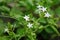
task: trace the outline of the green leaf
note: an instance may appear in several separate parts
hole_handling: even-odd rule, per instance
[[[55,31],[49,26],[45,28],[45,31],[48,33],[55,33]]]
[[[12,8],[11,13],[10,11],[10,15],[11,17],[17,19],[15,20],[19,20],[22,16],[22,14],[20,10],[15,8]]]
[[[56,25],[55,21],[53,20],[55,19],[47,19],[47,22],[50,24]]]
[[[27,38],[28,36],[27,40],[36,40],[36,34],[32,32],[31,32],[27,34]]]
[[[16,34],[19,35],[19,38],[23,37],[24,35],[25,37],[26,31],[24,28],[20,28],[22,29],[17,29]]]
[[[0,34],[1,36],[4,32],[5,25],[4,24],[2,20],[0,20]]]
[[[10,10],[8,7],[4,6],[0,6],[0,10],[4,12],[9,12]]]
[[[5,36],[4,37],[0,37],[0,40],[10,40],[10,38]]]
[[[56,14],[57,15],[60,17],[60,7],[59,7],[55,10]]]
[[[46,23],[46,20],[43,18],[39,18],[39,22],[42,23]]]

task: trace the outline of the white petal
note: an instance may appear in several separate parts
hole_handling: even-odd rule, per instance
[[[36,7],[39,8],[44,7],[39,5]]]
[[[46,8],[42,7],[44,8],[40,9],[44,12],[46,11]]]
[[[9,32],[8,28],[7,28],[3,31],[5,32]]]
[[[28,23],[27,27],[28,26],[30,28],[32,28],[32,25],[34,24]]]
[[[25,15],[25,17],[22,17],[27,21],[29,21],[29,17]]]
[[[51,16],[48,12],[44,14],[46,15],[43,17],[50,17]]]

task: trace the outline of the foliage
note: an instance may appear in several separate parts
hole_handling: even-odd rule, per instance
[[[60,20],[60,5],[59,7],[60,3],[60,0],[0,0],[0,40],[21,40],[21,38],[25,37],[26,40],[38,40],[37,35],[38,33],[39,35],[40,33],[41,37],[42,35],[45,40],[49,38],[51,39],[52,38],[56,37],[56,36],[60,36],[60,32],[59,32],[58,28],[60,28],[58,24],[58,23]],[[41,5],[41,9],[40,7]],[[53,35],[57,35],[55,36]]]

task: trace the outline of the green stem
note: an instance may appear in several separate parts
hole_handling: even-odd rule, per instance
[[[60,34],[57,29],[53,26],[50,27],[58,34],[59,37],[60,35]]]

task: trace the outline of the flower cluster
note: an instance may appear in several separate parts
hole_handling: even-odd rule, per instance
[[[44,14],[44,17],[48,17],[48,19],[51,15],[47,12],[44,11],[48,11],[46,10],[48,9],[42,6],[38,5],[37,8],[40,14],[41,11],[44,12],[45,16]],[[30,17],[26,15],[23,17],[26,21],[30,21]],[[29,23],[27,24],[28,28],[32,28],[33,26],[33,24]]]
[[[45,12],[46,10],[47,9],[42,6],[38,5],[37,7],[39,11],[41,11]]]
[[[30,17],[25,15],[23,18],[27,21],[31,20],[29,19]],[[27,24],[28,28],[32,28],[33,26],[33,24],[29,23]]]
[[[47,12],[47,8],[44,7],[40,5],[37,6],[37,10],[40,14],[42,10],[42,13],[43,11],[45,15],[44,16],[44,17],[48,17],[48,19],[51,15]]]
[[[44,16],[44,17],[48,17],[48,19],[51,15],[47,12],[44,11],[48,11],[46,10],[48,9],[40,5],[37,6],[37,10],[40,14],[42,10],[42,13],[43,11],[45,15]],[[30,18],[30,17],[26,15],[23,17],[26,21],[30,21]],[[29,22],[27,25],[28,28],[33,28],[33,24],[32,24]],[[5,32],[9,32],[8,27],[7,29],[6,27]]]

